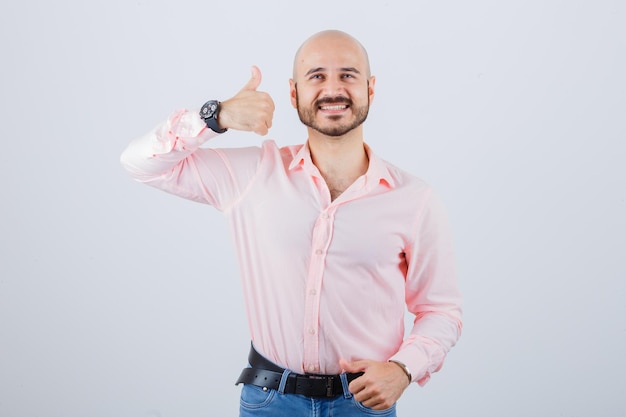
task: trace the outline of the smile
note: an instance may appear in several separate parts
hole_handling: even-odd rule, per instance
[[[340,110],[344,110],[348,108],[348,105],[329,105],[327,106],[320,106],[319,108],[322,110],[336,111]]]

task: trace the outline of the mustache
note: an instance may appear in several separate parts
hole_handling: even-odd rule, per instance
[[[324,97],[317,100],[316,99],[315,105],[319,107],[320,106],[325,105],[344,104],[350,106],[352,105],[352,100],[346,97],[342,96],[337,96],[333,97]]]

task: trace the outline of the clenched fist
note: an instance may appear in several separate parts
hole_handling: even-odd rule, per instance
[[[253,66],[251,78],[241,90],[233,97],[221,103],[221,107],[218,119],[219,126],[223,128],[254,132],[260,135],[266,135],[271,127],[275,107],[272,99],[267,92],[256,91],[261,82],[261,73],[258,67]]]

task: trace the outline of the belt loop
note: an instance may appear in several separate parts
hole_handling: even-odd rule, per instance
[[[284,392],[288,377],[291,372],[289,369],[285,369],[282,375],[279,385],[278,390],[277,390],[279,394],[284,394]]]
[[[343,390],[344,398],[348,399],[352,398],[352,394],[349,390],[348,387],[349,383],[347,380],[347,375],[348,374],[344,373],[339,374]]]

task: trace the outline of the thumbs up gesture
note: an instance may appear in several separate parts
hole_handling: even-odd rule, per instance
[[[221,107],[218,119],[219,127],[245,131],[251,131],[261,135],[266,135],[269,129],[272,125],[273,113],[275,108],[273,100],[268,93],[257,91],[262,79],[260,69],[253,65],[251,78],[235,96],[221,103]]]

